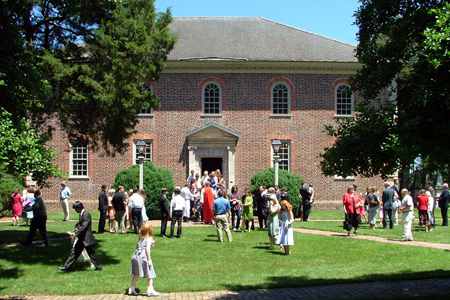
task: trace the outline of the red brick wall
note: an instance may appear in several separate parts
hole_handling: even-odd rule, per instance
[[[354,181],[336,181],[321,174],[318,156],[333,140],[318,128],[325,124],[333,124],[334,108],[334,97],[333,86],[346,79],[347,75],[305,74],[270,74],[218,73],[204,74],[164,73],[154,89],[162,104],[161,108],[154,112],[154,118],[142,118],[136,128],[138,132],[133,138],[153,138],[153,156],[155,165],[172,169],[177,185],[183,184],[189,172],[187,143],[184,135],[209,123],[213,122],[240,135],[235,152],[235,183],[243,189],[249,186],[251,175],[270,167],[271,138],[291,139],[291,172],[296,173],[314,185],[318,201],[314,209],[336,207],[336,201],[340,201],[349,184],[357,183],[361,191],[368,185],[380,186],[382,182],[380,178],[358,178]],[[132,165],[132,146],[127,153],[112,158],[106,156],[101,150],[97,153],[90,152],[89,161],[89,179],[68,179],[67,181],[74,194],[72,200],[96,200],[101,184],[109,184],[113,182],[117,171]],[[201,118],[201,93],[202,83],[215,79],[221,85],[223,95],[222,118]],[[270,85],[281,80],[291,85],[291,118],[270,118]],[[56,161],[63,171],[69,171],[69,145],[63,134],[58,131],[50,144],[60,156]],[[54,187],[46,191],[48,199],[57,199],[60,180],[56,180]]]

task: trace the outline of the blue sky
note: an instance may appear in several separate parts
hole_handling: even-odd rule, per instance
[[[155,0],[156,11],[164,11],[170,6],[174,17],[201,17],[205,16],[216,17],[220,16],[233,17],[261,17],[332,38],[341,41],[355,45],[357,44],[356,35],[358,31],[357,26],[353,25],[354,19],[353,15],[359,6],[358,0],[244,0]]]

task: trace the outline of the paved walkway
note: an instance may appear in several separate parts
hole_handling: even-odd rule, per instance
[[[403,281],[379,282],[335,285],[298,288],[278,289],[269,289],[242,291],[215,291],[197,292],[163,293],[154,299],[184,300],[215,299],[237,299],[248,300],[279,299],[283,300],[300,299],[371,299],[391,297],[398,297],[407,298],[420,296],[439,295],[450,295],[450,279],[427,279],[425,280]],[[109,294],[111,295],[63,296],[35,296],[8,298],[0,298],[0,299],[29,300],[109,300],[135,299],[138,300],[145,299],[149,299],[144,293],[137,296],[129,296],[122,294]]]
[[[342,284],[323,286],[282,289],[269,289],[242,291],[217,291],[195,292],[163,293],[155,299],[183,300],[218,299],[241,299],[246,300],[259,299],[281,299],[285,300],[296,299],[372,299],[390,297],[400,297],[404,298],[433,295],[450,295],[450,279],[428,279],[424,280],[417,280],[363,283],[351,284]],[[6,299],[23,300],[96,300],[145,299],[149,299],[144,293],[137,296],[130,296],[122,294],[109,294],[107,295],[86,295],[64,296],[50,296],[0,297],[0,300]],[[361,235],[351,238],[368,240],[385,243],[391,243],[412,246],[426,247],[450,251],[450,245],[424,242],[404,242],[395,239]],[[294,231],[309,234],[313,234],[348,238],[346,234],[333,232],[298,228],[294,228]],[[184,223],[183,226],[211,226],[196,222]],[[0,245],[0,248],[16,246],[18,244],[11,244],[9,245]],[[152,221],[152,226],[160,226],[159,221]],[[34,241],[38,243],[43,241]]]

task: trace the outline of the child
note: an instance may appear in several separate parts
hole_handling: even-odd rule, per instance
[[[112,202],[113,197],[115,193],[115,191],[114,189],[110,189],[108,192],[108,211],[109,227],[109,231],[110,233],[114,233],[114,227],[115,215],[115,211]]]
[[[290,249],[290,245],[294,245],[294,241],[292,227],[292,223],[294,222],[294,218],[292,210],[293,208],[291,204],[285,200],[282,200],[280,206],[281,204],[281,210],[282,222],[280,228],[280,233],[276,243],[282,245],[284,250],[284,255],[291,255]]]
[[[95,266],[92,262],[85,248],[83,250],[77,260],[86,262],[90,264],[91,269],[94,269],[95,267]],[[78,240],[78,237],[74,235],[72,235],[72,232],[68,231],[67,234],[72,237],[71,238],[72,248],[74,248]],[[76,228],[75,229],[76,231]]]
[[[148,283],[147,296],[157,296],[160,294],[154,290],[153,285],[153,280],[156,276],[151,258],[151,254],[150,247],[154,245],[153,234],[153,230],[151,224],[147,220],[142,226],[139,231],[139,240],[137,244],[137,248],[135,252],[132,257],[132,261],[130,273],[133,277],[131,282],[131,286],[128,290],[128,295],[138,295],[135,289],[136,284],[139,277],[148,278]]]
[[[242,216],[243,222],[243,226],[241,227],[245,228],[245,222],[248,221],[248,232],[251,232],[253,217],[253,198],[250,190],[246,189],[245,193],[245,197],[243,207],[243,218]]]

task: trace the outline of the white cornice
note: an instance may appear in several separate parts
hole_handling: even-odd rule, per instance
[[[212,61],[206,61],[167,61],[163,73],[291,73],[314,74],[355,74],[358,69],[359,71],[362,67],[362,63],[342,62],[273,62],[267,61],[261,62],[249,61],[220,61],[216,60]]]

